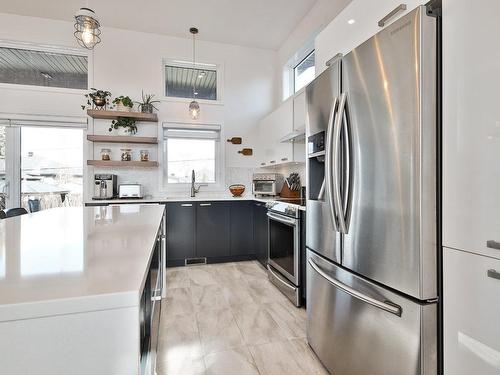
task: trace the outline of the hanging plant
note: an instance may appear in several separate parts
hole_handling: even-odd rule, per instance
[[[111,132],[115,129],[117,130],[121,128],[122,128],[126,131],[125,132],[131,135],[136,134],[137,132],[136,120],[132,118],[126,117],[120,117],[116,120],[112,120],[111,125],[109,128],[110,133]]]

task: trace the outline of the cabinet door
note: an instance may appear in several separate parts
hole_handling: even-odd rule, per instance
[[[253,235],[253,220],[252,201],[246,201],[244,202],[230,202],[230,255],[248,255],[255,254],[254,240]]]
[[[347,53],[383,29],[378,26],[378,22],[390,12],[403,2],[399,0],[355,0],[345,7],[315,39],[315,44],[316,76],[326,69],[326,62],[339,53]],[[388,25],[418,6],[427,2],[424,0],[406,0],[407,10],[399,12],[387,22]],[[355,23],[347,22],[353,19]],[[448,19],[448,12],[446,18]]]
[[[229,204],[222,202],[201,202],[196,204],[196,257],[221,257],[230,255],[229,236]]]
[[[293,129],[296,130],[305,128],[306,106],[305,94],[305,90],[298,92],[294,97],[293,102]]]
[[[257,258],[264,266],[267,264],[268,256],[268,235],[267,214],[267,210],[264,203],[254,202],[253,207],[253,216],[254,224],[253,228],[254,232],[254,242],[255,250]]]
[[[194,236],[195,220],[195,208],[194,203],[184,202],[174,203],[167,203],[166,216],[167,214],[167,260],[178,260],[195,257],[195,240]]]
[[[500,170],[498,166],[500,159],[500,76],[497,71],[500,64],[500,49],[490,47],[497,44],[500,27],[497,16],[500,11],[500,2],[493,0],[486,1],[481,4],[489,11],[482,17],[478,18],[470,16],[474,9],[474,3],[466,0],[444,0],[442,13],[447,15],[443,24],[443,108],[443,242],[445,246],[500,258],[500,243]],[[487,246],[487,241],[496,241],[490,244],[491,248]]]
[[[451,249],[444,248],[444,257],[443,261],[444,271],[443,277],[444,293],[444,354],[445,374],[456,375],[468,375],[472,374],[491,375],[498,375],[500,371],[500,325],[498,321],[500,314],[500,280],[494,277],[500,277],[500,261],[487,257]]]

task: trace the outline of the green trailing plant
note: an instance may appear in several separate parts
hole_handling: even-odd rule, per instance
[[[103,90],[99,90],[94,88],[90,88],[91,92],[84,95],[86,99],[86,105],[81,105],[82,111],[88,108],[91,109],[97,108],[98,109],[105,109],[108,104],[109,106],[109,102],[111,95],[110,91]]]
[[[121,127],[128,129],[129,133],[133,135],[137,133],[137,130],[136,121],[134,118],[126,117],[119,117],[118,119],[114,120],[112,120],[111,125],[109,128],[110,132]]]
[[[154,109],[158,111],[158,108],[153,104],[160,103],[160,101],[158,100],[153,100],[153,99],[155,95],[153,94],[144,94],[143,90],[142,92],[142,102],[134,102],[139,105],[138,106],[140,111],[144,113],[152,113]]]
[[[133,102],[130,97],[126,96],[118,96],[120,97],[116,97],[113,101],[113,105],[114,103],[115,105],[121,103],[125,106],[131,108],[133,107]]]

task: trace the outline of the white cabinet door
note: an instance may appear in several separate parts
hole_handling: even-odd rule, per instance
[[[500,0],[485,0],[481,2],[481,8],[487,10],[478,17],[470,17],[477,10],[476,3],[466,0],[443,0],[443,12],[446,20],[443,24],[443,198],[443,244],[448,247],[460,249],[495,257],[500,259],[500,249],[487,248],[487,241],[497,241],[496,247],[500,247],[500,75],[500,51],[498,47]]]
[[[345,54],[368,39],[382,29],[377,22],[402,3],[407,4],[407,10],[399,12],[398,14],[389,20],[387,24],[390,24],[403,15],[416,8],[419,5],[424,4],[428,1],[416,0],[407,0],[403,2],[400,0],[353,0],[316,38],[315,42],[316,76],[326,69],[325,63],[338,53]]]
[[[500,260],[456,250],[444,248],[444,273],[443,277],[444,285],[444,349],[445,375],[500,375],[500,280],[488,275],[488,270],[496,270],[500,278]]]
[[[305,90],[302,90],[294,96],[293,103],[293,130],[305,129],[306,105]]]

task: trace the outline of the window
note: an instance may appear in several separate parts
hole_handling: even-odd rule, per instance
[[[86,55],[67,54],[17,48],[0,47],[0,83],[54,87],[86,90],[88,86],[88,59]]]
[[[191,99],[194,97],[198,100],[202,99],[209,100],[218,100],[217,83],[217,70],[215,65],[207,64],[202,66],[198,64],[195,68],[186,66],[177,66],[173,64],[165,64],[165,96],[170,97],[186,98]]]
[[[82,206],[83,180],[83,129],[71,127],[19,126],[13,123],[14,126],[0,126],[0,149],[11,151],[0,154],[0,209],[15,207],[23,207],[30,212],[51,208],[65,206]]]
[[[315,51],[313,51],[308,55],[298,64],[294,68],[294,88],[295,92],[299,91],[314,79],[315,75]]]
[[[221,161],[220,152],[220,126],[179,125],[178,127],[168,127],[164,129],[165,165],[164,175],[167,184],[190,184],[193,170],[195,170],[196,182],[214,185],[220,182]]]

